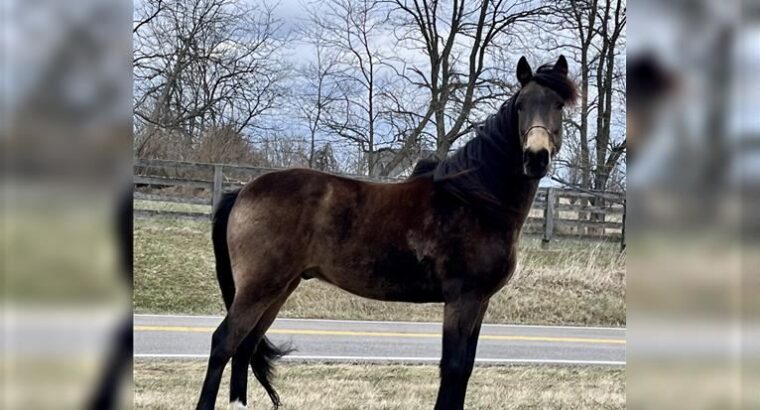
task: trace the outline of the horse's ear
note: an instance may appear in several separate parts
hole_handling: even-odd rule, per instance
[[[522,56],[519,61],[517,67],[516,73],[518,81],[524,86],[531,80],[533,75],[532,70],[526,58]]]
[[[560,55],[560,56],[554,66],[554,70],[561,74],[566,76],[568,73],[568,64],[566,59],[564,55]]]

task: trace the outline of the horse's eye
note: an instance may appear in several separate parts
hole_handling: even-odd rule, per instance
[[[522,103],[518,103],[516,104],[516,108],[518,111],[522,111],[523,107]]]
[[[562,109],[564,106],[564,104],[562,103],[556,103],[555,106],[556,109]]]

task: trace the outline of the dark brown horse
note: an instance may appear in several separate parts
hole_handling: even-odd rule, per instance
[[[530,209],[540,178],[545,175],[561,144],[562,107],[575,98],[575,88],[567,76],[567,62],[563,56],[554,65],[544,65],[534,74],[524,57],[519,62],[516,73],[522,88],[476,130],[477,135],[451,157],[438,163],[426,163],[418,169],[419,174],[397,184],[368,183],[309,170],[296,169],[266,174],[224,198],[215,215],[213,239],[217,261],[217,271],[228,313],[213,335],[209,364],[197,409],[213,409],[225,364],[232,358],[230,402],[235,406],[245,407],[248,363],[276,406],[280,400],[269,382],[272,360],[285,352],[270,344],[264,336],[285,301],[303,279],[317,278],[361,297],[387,301],[444,302],[443,351],[440,367],[441,382],[435,409],[463,409],[468,380],[473,367],[480,326],[491,296],[505,285],[515,270],[519,233]]]

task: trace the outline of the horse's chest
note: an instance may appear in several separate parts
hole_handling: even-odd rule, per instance
[[[441,276],[445,282],[461,283],[464,290],[484,295],[491,295],[503,287],[508,281],[514,272],[516,265],[516,248],[511,242],[490,238],[489,240],[475,241],[461,241],[455,246],[449,246],[453,251],[448,255],[441,267]]]

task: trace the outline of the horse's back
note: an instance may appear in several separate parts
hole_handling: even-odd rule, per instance
[[[276,242],[292,235],[301,235],[305,227],[305,221],[312,220],[323,198],[334,183],[332,175],[304,169],[291,169],[267,173],[251,181],[241,189],[230,216],[228,240],[253,240],[252,236],[266,237],[268,242]]]
[[[360,207],[364,205],[379,206],[398,203],[401,198],[404,202],[424,200],[430,194],[430,189],[426,189],[424,180],[414,180],[398,183],[378,183],[362,181],[308,169],[289,169],[265,174],[248,183],[240,192],[238,203],[250,205],[270,200],[277,200],[279,207],[289,203],[297,204],[302,209],[312,205],[340,205]]]
[[[264,198],[272,198],[291,199],[306,195],[317,195],[324,190],[326,186],[334,176],[322,172],[305,169],[290,169],[286,170],[271,172],[267,173],[251,181],[241,190],[240,197],[243,200],[254,201]]]
[[[286,231],[291,234],[323,235],[325,239],[332,239],[335,234],[344,239],[350,234],[377,233],[394,226],[404,230],[423,213],[428,205],[431,189],[425,180],[386,184],[365,182],[306,169],[293,169],[268,173],[248,183],[241,191],[232,212],[230,226],[232,231],[236,223],[242,229],[265,229],[271,231]]]

